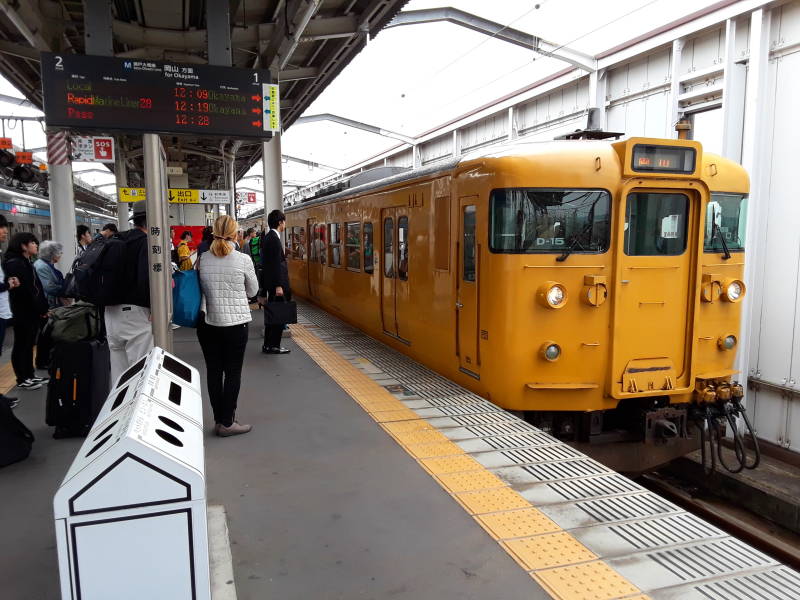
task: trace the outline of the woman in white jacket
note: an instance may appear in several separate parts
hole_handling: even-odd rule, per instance
[[[236,222],[228,214],[217,218],[213,227],[213,241],[208,252],[203,253],[197,264],[205,308],[197,328],[197,333],[206,364],[208,389],[215,420],[215,433],[222,437],[247,433],[252,429],[251,425],[239,424],[235,419],[244,356],[248,338],[248,323],[252,320],[248,300],[257,294],[259,286],[252,261],[247,255],[234,251],[237,232]]]

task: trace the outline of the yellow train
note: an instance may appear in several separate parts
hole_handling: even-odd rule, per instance
[[[287,253],[293,291],[389,345],[504,408],[523,413],[528,420],[625,472],[648,468],[698,447],[699,433],[719,437],[718,421],[740,410],[741,386],[732,381],[742,301],[748,176],[742,167],[722,157],[704,153],[700,143],[688,140],[633,138],[622,141],[587,140],[517,143],[352,187],[287,208]]]

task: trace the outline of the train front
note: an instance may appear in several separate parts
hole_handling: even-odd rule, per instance
[[[510,168],[496,170],[503,182],[489,193],[489,242],[492,263],[506,267],[489,269],[489,277],[513,290],[499,314],[515,315],[505,365],[496,364],[497,386],[508,408],[524,411],[529,420],[622,471],[633,472],[651,468],[697,448],[702,425],[710,433],[729,414],[736,416],[743,388],[733,381],[744,285],[744,240],[748,178],[741,166],[713,155],[703,156],[701,145],[695,141],[634,138],[616,143],[564,142],[557,151],[505,163]],[[508,373],[522,373],[524,381],[509,381]],[[492,329],[504,327],[493,316]]]

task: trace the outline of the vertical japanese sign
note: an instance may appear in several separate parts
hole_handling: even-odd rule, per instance
[[[263,84],[262,89],[264,112],[264,130],[280,133],[280,101],[279,86],[274,84]]]

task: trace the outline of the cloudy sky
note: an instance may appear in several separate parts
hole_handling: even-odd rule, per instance
[[[444,22],[387,29],[379,33],[308,109],[305,114],[333,113],[413,137],[563,68],[565,63],[449,23]],[[716,0],[616,0],[607,3],[594,0],[506,0],[490,2],[483,0],[411,0],[404,10],[450,6],[585,53],[595,54],[680,17],[714,4]],[[342,169],[396,146],[398,141],[329,122],[317,122],[290,127],[282,139],[283,153]],[[23,125],[28,148],[45,146],[44,133],[38,123],[7,122],[6,133],[21,147]],[[297,183],[310,183],[331,174],[330,170],[314,169],[292,162],[283,164],[283,179]],[[42,113],[10,103],[0,103],[3,115],[37,115]],[[80,176],[91,185],[114,182],[112,174],[91,173]],[[7,82],[0,79],[0,93],[21,98],[21,94]],[[75,163],[75,171],[101,168],[95,163]],[[261,175],[261,165],[256,165],[250,174]],[[102,190],[113,193],[111,185]]]

